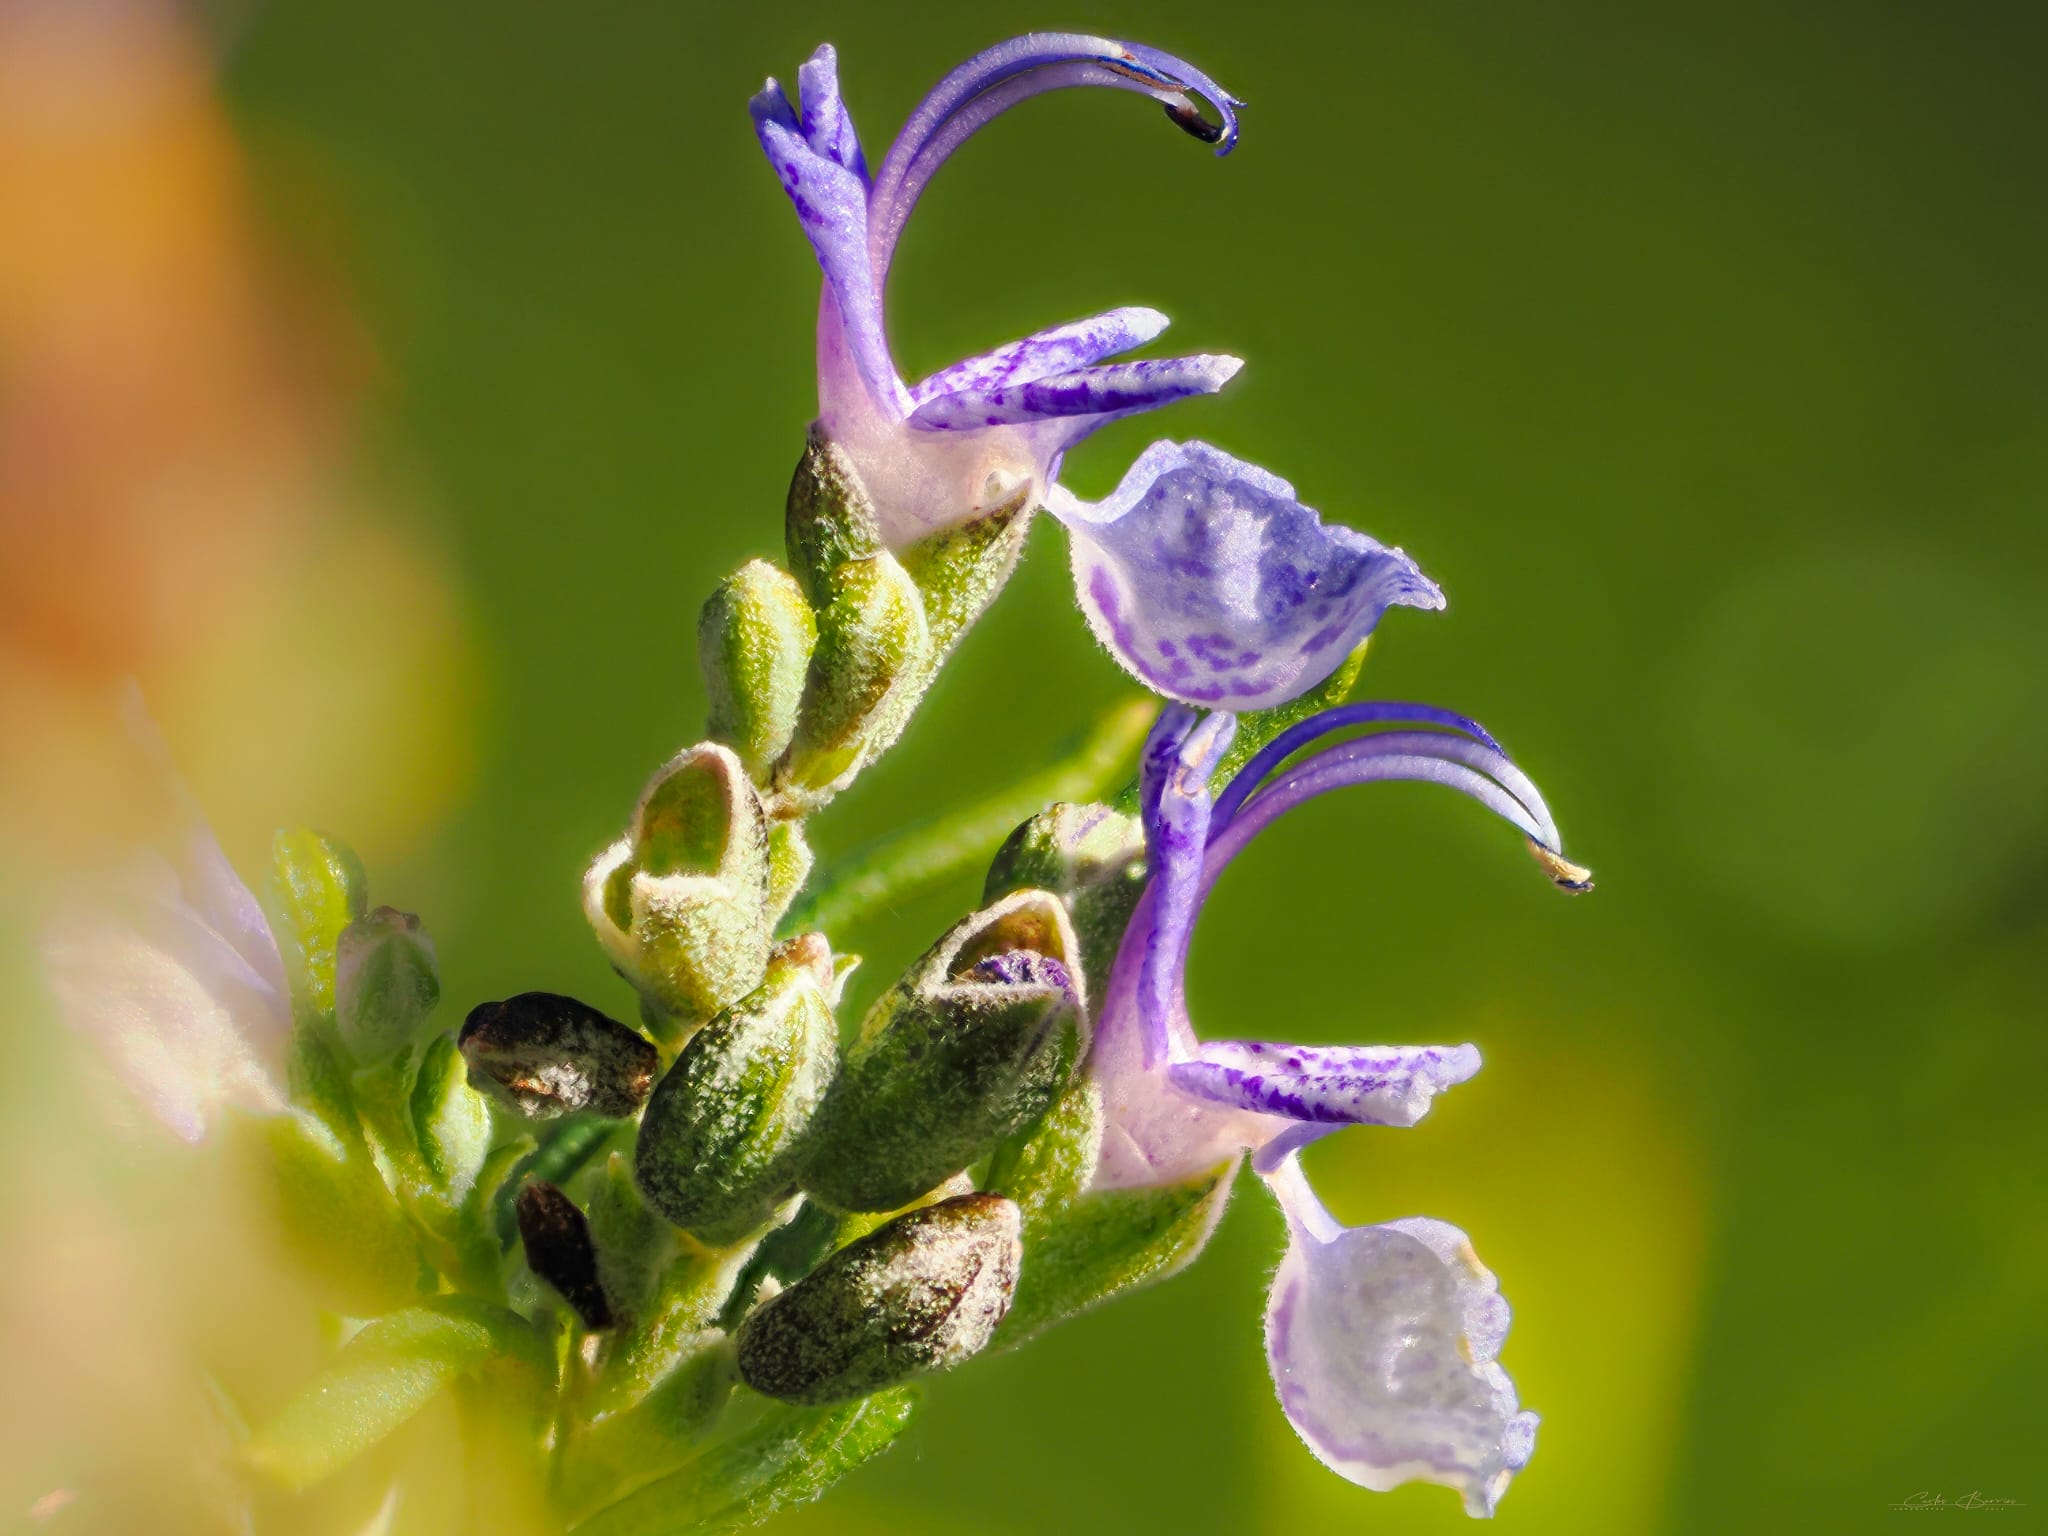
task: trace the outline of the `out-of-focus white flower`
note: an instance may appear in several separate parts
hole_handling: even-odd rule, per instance
[[[172,775],[167,756],[136,699],[129,700],[130,724],[173,794],[178,825],[162,846],[140,849],[117,870],[67,895],[45,930],[42,947],[47,978],[65,1022],[95,1044],[120,1082],[151,1115],[185,1141],[199,1142],[228,1106],[266,1113],[285,1109],[284,1062],[293,1022],[279,947],[255,897],[235,873],[215,836]]]

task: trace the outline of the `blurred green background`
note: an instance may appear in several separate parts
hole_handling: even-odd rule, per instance
[[[891,330],[912,376],[1030,329],[1128,302],[1174,315],[1173,345],[1250,359],[1226,394],[1106,430],[1069,461],[1067,483],[1100,495],[1152,436],[1201,436],[1286,474],[1313,505],[1411,551],[1451,595],[1444,615],[1393,614],[1375,641],[1362,692],[1449,704],[1485,720],[1544,787],[1598,894],[1562,900],[1472,805],[1413,785],[1331,797],[1278,828],[1220,890],[1197,947],[1194,1010],[1206,1034],[1480,1044],[1488,1069],[1416,1128],[1325,1141],[1309,1167],[1347,1221],[1430,1213],[1465,1226],[1517,1310],[1504,1361],[1545,1426],[1500,1519],[1526,1532],[1881,1531],[1916,1491],[2021,1499],[2006,1528],[2048,1511],[2037,1382],[2048,1367],[2044,994],[2048,996],[2048,538],[2048,213],[2041,12],[2021,5],[1065,5],[534,5],[301,0],[223,14],[222,90],[269,238],[343,289],[364,381],[347,430],[349,473],[395,532],[432,541],[461,659],[429,673],[425,726],[372,714],[333,753],[411,755],[449,784],[433,814],[357,830],[382,896],[427,915],[455,1003],[543,987],[624,1005],[577,913],[577,877],[654,765],[699,729],[694,610],[723,571],[779,547],[781,498],[811,410],[815,267],[747,125],[746,95],[830,39],[872,160],[930,82],[986,42],[1043,24],[1131,37],[1185,54],[1250,101],[1241,150],[1219,163],[1127,95],[1075,92],[1031,103],[971,143],[918,209],[893,276]],[[1326,1474],[1293,1438],[1266,1383],[1258,1323],[1281,1226],[1248,1184],[1204,1262],[1185,1276],[939,1384],[902,1447],[779,1530],[822,1533],[1441,1531],[1463,1519],[1442,1489],[1368,1495]],[[1043,526],[1015,584],[947,673],[909,741],[816,826],[829,856],[1043,761],[1126,685],[1073,610],[1058,530]],[[316,640],[287,697],[240,717],[244,753],[320,711],[351,656],[410,621],[409,589],[338,581],[297,620]],[[349,825],[358,803],[292,772],[233,787],[167,719],[245,868],[277,822]],[[838,938],[891,975],[976,894],[966,879]]]

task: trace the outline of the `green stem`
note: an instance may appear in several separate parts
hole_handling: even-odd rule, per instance
[[[784,926],[791,931],[839,931],[859,921],[863,916],[987,860],[1018,825],[1056,801],[1086,801],[1108,795],[1123,783],[1155,712],[1153,700],[1132,698],[1104,712],[1072,753],[1056,764],[981,801],[859,851],[831,870],[808,897],[800,900]]]

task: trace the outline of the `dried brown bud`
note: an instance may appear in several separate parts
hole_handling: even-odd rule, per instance
[[[482,1004],[471,1011],[458,1038],[472,1086],[491,1093],[529,1118],[544,1119],[582,1110],[612,1118],[629,1118],[640,1110],[651,1091],[660,1062],[655,1046],[636,1031],[571,997],[531,991],[502,1001]]]
[[[590,1330],[603,1330],[613,1325],[613,1311],[599,1278],[597,1253],[585,1214],[556,1186],[541,1180],[530,1180],[520,1188],[515,1204],[519,1231],[528,1265],[537,1276],[559,1292]]]

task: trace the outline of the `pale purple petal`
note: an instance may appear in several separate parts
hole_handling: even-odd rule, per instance
[[[1495,1281],[1458,1228],[1421,1218],[1345,1230],[1329,1220],[1290,1158],[1268,1180],[1290,1215],[1290,1243],[1270,1292],[1266,1323],[1268,1361],[1283,1410],[1308,1447],[1326,1466],[1363,1487],[1381,1492],[1410,1481],[1437,1483],[1460,1492],[1468,1515],[1491,1516],[1513,1476],[1530,1458],[1537,1418],[1519,1408],[1515,1387],[1495,1360],[1509,1317]]]
[[[184,897],[175,869],[154,854],[141,857],[113,887],[82,893],[61,910],[43,937],[44,970],[64,1021],[97,1046],[117,1078],[150,1114],[186,1141],[201,1140],[225,1107],[268,1113],[284,1109],[284,1061],[291,1025],[289,1002],[280,984],[257,968]]]
[[[227,943],[257,979],[280,996],[287,987],[281,953],[257,899],[235,873],[210,828],[196,819],[187,836],[178,874],[197,916]]]
[[[1145,1032],[1147,1063],[1157,1065],[1165,1059],[1168,1043],[1163,1020],[1184,1014],[1184,979],[1188,949],[1199,904],[1210,809],[1209,780],[1235,733],[1236,718],[1226,712],[1199,717],[1193,710],[1169,707],[1154,725],[1140,763],[1140,801],[1150,872],[1148,930],[1141,953],[1138,1002],[1148,1026]]]
[[[983,391],[1024,383],[1082,368],[1149,342],[1167,329],[1168,318],[1158,311],[1141,307],[1126,307],[1047,329],[947,367],[910,388],[910,398],[917,406],[945,395],[969,391]]]
[[[771,80],[750,104],[760,142],[795,210],[820,263],[843,335],[841,339],[877,409],[900,418],[907,400],[890,355],[883,323],[880,293],[868,263],[867,186],[861,174],[813,150],[778,84]],[[825,351],[827,325],[821,316],[820,349]]]
[[[1219,1104],[1307,1122],[1411,1127],[1425,1114],[1435,1094],[1474,1075],[1480,1067],[1479,1051],[1470,1044],[1457,1047],[1312,1047],[1250,1041],[1203,1042],[1190,1060],[1173,1063],[1167,1075],[1180,1091]]]
[[[1147,1064],[1137,992],[1140,966],[1120,956],[1097,1010],[1095,1042],[1088,1069],[1102,1098],[1103,1136],[1092,1187],[1102,1189],[1154,1187],[1193,1177],[1245,1148],[1261,1146],[1289,1123],[1262,1114],[1232,1109],[1170,1089],[1162,1068]],[[1184,1012],[1165,1019],[1169,1056],[1194,1048],[1196,1042]]]
[[[167,839],[177,892],[194,909],[199,919],[219,934],[266,985],[282,996],[286,983],[281,954],[259,902],[234,871],[222,847],[179,774],[169,748],[136,683],[130,680],[122,688],[116,704],[124,730],[168,800],[180,828]]]
[[[1220,389],[1242,368],[1242,359],[1220,355],[1196,355],[1099,366],[983,389],[965,390],[932,398],[912,412],[910,425],[927,430],[957,431],[1012,424],[1059,423],[1054,439],[1063,450],[1112,420]]]
[[[867,170],[859,139],[838,83],[836,51],[831,44],[821,44],[797,72],[801,106],[801,131],[811,150],[845,168],[866,182]]]
[[[1159,693],[1191,703],[1238,709],[1267,709],[1298,696],[1328,677],[1394,604],[1440,609],[1444,597],[1405,554],[1342,526],[1325,525],[1284,480],[1205,444],[1160,442],[1143,453],[1112,497],[1091,505],[1060,491],[1046,505],[1070,529],[1078,597],[1098,638],[1135,677]]]
[[[182,782],[138,689],[131,683],[123,691],[118,706],[130,740],[156,780],[173,825],[158,847],[141,848],[109,877],[82,881],[59,903],[41,938],[45,973],[63,1021],[96,1046],[116,1077],[151,1115],[186,1141],[199,1141],[227,1106],[268,1114],[286,1108],[284,1081],[293,1019],[280,952],[258,902],[235,872]]]

